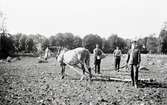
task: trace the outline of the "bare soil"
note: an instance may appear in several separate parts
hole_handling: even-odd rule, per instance
[[[19,60],[9,63],[0,62],[0,105],[167,105],[167,56],[163,55],[142,55],[142,61],[139,73],[139,79],[149,79],[149,81],[140,81],[138,88],[132,87],[130,82],[117,81],[109,80],[101,78],[99,79],[93,78],[92,82],[85,80],[80,81],[80,75],[79,75],[68,67],[66,68],[66,72],[67,76],[62,80],[60,75],[61,69],[55,58],[48,59],[48,63],[38,63],[38,59],[34,57],[24,57]],[[101,71],[103,76],[107,76],[115,78],[130,79],[130,71],[124,68],[120,70],[120,72],[115,71],[114,68],[113,56],[109,55],[104,59],[102,61],[101,67]],[[121,66],[124,66],[126,57],[127,56],[123,56],[121,60]],[[93,63],[91,60],[91,66]]]

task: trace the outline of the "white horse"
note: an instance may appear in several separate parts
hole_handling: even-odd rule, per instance
[[[84,76],[85,78],[85,71],[86,73],[85,67],[88,71],[89,76],[90,80],[92,77],[90,63],[90,55],[89,50],[85,48],[79,47],[80,48],[76,48],[72,50],[69,50],[65,48],[61,49],[58,50],[57,61],[59,62],[62,69],[61,73],[62,77],[62,79],[64,78],[65,68],[66,64],[67,65],[77,72],[79,73],[79,71],[74,68],[77,68],[75,67],[80,68],[78,64],[82,65],[81,66],[81,70],[82,68],[83,72],[82,74],[80,73],[82,75],[81,80],[82,80]]]

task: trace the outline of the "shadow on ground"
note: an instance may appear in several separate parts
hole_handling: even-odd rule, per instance
[[[167,88],[167,83],[160,82],[152,81],[139,81],[139,83],[138,87],[141,88]]]
[[[139,80],[138,87],[139,88],[167,88],[167,83],[154,81],[152,80]],[[92,82],[96,81],[101,82],[118,82],[131,83],[131,81],[118,80],[114,79],[116,80],[111,79],[107,79],[107,77],[105,78],[97,79],[99,78],[92,79]],[[70,78],[70,80],[80,80],[80,78]]]

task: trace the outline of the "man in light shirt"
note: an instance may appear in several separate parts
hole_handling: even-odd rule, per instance
[[[93,50],[94,58],[95,72],[96,73],[100,74],[100,66],[102,57],[103,51],[100,49],[98,44],[96,44],[96,48]]]
[[[116,49],[115,49],[113,54],[114,54],[115,67],[116,68],[114,69],[119,71],[120,66],[120,62],[122,53],[118,46],[117,45]]]

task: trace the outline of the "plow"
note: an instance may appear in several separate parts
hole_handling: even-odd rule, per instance
[[[129,78],[123,78],[112,76],[100,74],[96,74],[92,73],[92,80],[96,80],[109,81],[125,82],[131,82],[131,79]],[[83,76],[81,69],[82,68],[77,65],[73,66],[72,66],[68,64],[67,65],[70,69],[71,67],[71,71],[72,70],[78,74],[84,77],[81,78],[86,77],[88,76],[85,75]],[[123,68],[128,69],[126,65],[122,66],[121,65],[120,69],[125,69]],[[150,81],[150,79],[148,78],[146,79],[140,79],[140,81]],[[86,70],[85,73],[88,74],[90,73]],[[92,71],[94,71],[94,67],[92,67]],[[111,69],[111,71],[113,70],[115,69]]]

